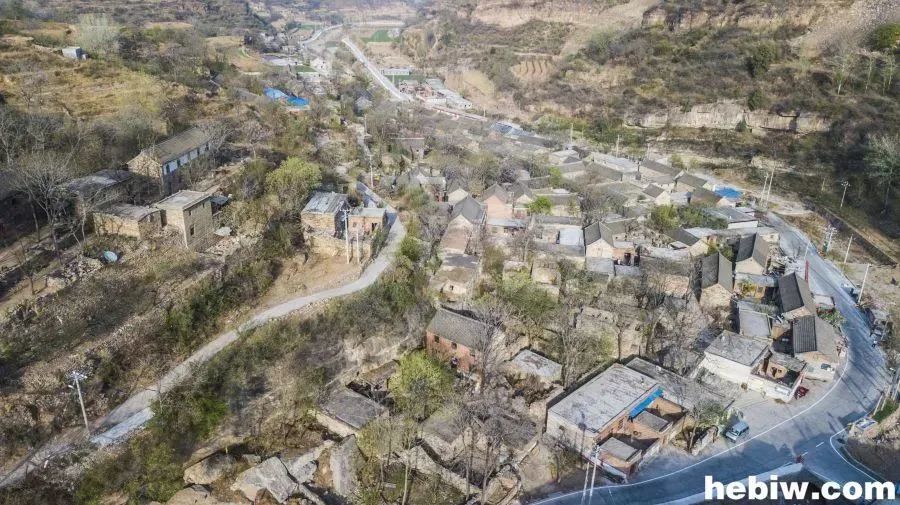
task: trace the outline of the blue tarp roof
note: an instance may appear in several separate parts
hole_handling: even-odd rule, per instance
[[[649,406],[658,397],[662,396],[663,392],[662,388],[658,388],[646,398],[639,404],[633,408],[629,415],[629,418],[634,418]]]
[[[729,187],[724,187],[716,190],[715,189],[715,193],[720,196],[729,199],[735,199],[735,200],[740,198],[742,194],[741,192],[733,188]]]
[[[274,101],[284,100],[292,106],[303,107],[310,105],[307,99],[291,96],[276,88],[265,88],[264,93],[266,97]]]

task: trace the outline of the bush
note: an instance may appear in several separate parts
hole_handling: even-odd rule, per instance
[[[887,400],[882,408],[873,414],[873,419],[880,423],[886,419],[898,409],[898,402],[891,400]]]
[[[900,44],[900,23],[887,23],[876,28],[869,36],[869,46],[876,51],[886,52],[897,48]]]
[[[749,110],[753,111],[762,109],[767,106],[767,98],[763,92],[758,89],[754,89],[748,97],[747,102],[747,106]]]
[[[418,240],[409,236],[405,236],[400,245],[400,254],[407,258],[413,263],[418,263],[422,256],[423,252],[422,246]]]
[[[775,46],[769,43],[763,43],[752,49],[746,60],[746,64],[749,74],[753,77],[758,77],[765,73],[773,62],[777,59],[777,50]]]

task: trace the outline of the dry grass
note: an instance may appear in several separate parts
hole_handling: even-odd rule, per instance
[[[33,99],[47,111],[63,113],[70,116],[85,119],[116,113],[126,106],[139,105],[149,110],[157,110],[164,101],[183,97],[188,93],[184,87],[166,82],[111,62],[91,60],[83,61],[69,60],[52,51],[28,45],[0,45],[0,71],[4,78],[0,82],[0,92],[14,105],[24,108],[27,95],[34,94]]]

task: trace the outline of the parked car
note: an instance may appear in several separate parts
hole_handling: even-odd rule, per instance
[[[748,434],[750,429],[749,425],[744,421],[738,421],[729,429],[725,432],[725,437],[733,442],[737,442]]]
[[[809,392],[808,388],[800,386],[795,392],[794,398],[796,399],[803,398]]]

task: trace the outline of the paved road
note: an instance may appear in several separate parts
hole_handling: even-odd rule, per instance
[[[207,361],[240,337],[242,333],[265,323],[316,304],[352,294],[371,286],[392,263],[400,242],[407,232],[393,208],[388,207],[390,230],[384,249],[366,268],[358,279],[350,283],[332,289],[294,298],[259,312],[238,328],[221,334],[201,348],[158,380],[154,385],[137,393],[110,412],[107,416],[94,424],[104,431],[90,437],[90,441],[100,446],[104,446],[125,440],[133,432],[147,423],[152,417],[151,402],[162,393],[168,391],[190,375],[195,366]],[[68,437],[64,440],[57,440],[37,450],[25,461],[0,481],[0,487],[14,483],[25,475],[26,469],[39,467],[44,461],[52,457],[69,451],[76,444]],[[380,201],[379,197],[363,184],[359,183],[357,188],[376,201]]]
[[[391,96],[391,101],[406,102],[411,101],[411,97],[399,91],[390,80],[385,77],[381,72],[366,56],[348,37],[341,40],[359,61],[363,63],[366,68],[373,77]]]
[[[849,357],[834,381],[813,386],[813,391],[802,399],[783,406],[761,398],[754,404],[744,404],[739,407],[751,426],[753,437],[738,445],[720,441],[697,458],[673,448],[667,448],[655,459],[642,468],[633,483],[617,486],[597,486],[592,504],[651,504],[667,502],[702,492],[706,475],[712,475],[717,481],[730,482],[765,473],[792,461],[801,454],[808,469],[827,479],[839,482],[875,480],[866,471],[851,464],[838,451],[844,427],[869,412],[886,383],[883,354],[870,345],[868,324],[843,287],[844,277],[835,267],[818,256],[813,245],[808,256],[812,291],[833,295],[840,312],[848,319],[842,328],[849,341]],[[771,224],[781,233],[781,246],[785,252],[804,251],[808,239],[776,216],[770,216]],[[535,501],[532,505],[581,505],[581,491]]]

